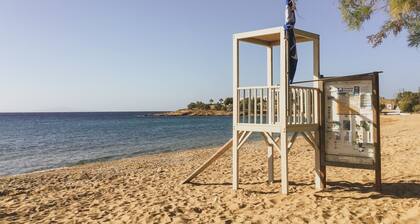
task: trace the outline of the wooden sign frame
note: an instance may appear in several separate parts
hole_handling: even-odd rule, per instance
[[[323,149],[321,150],[323,155],[321,163],[324,171],[326,166],[333,166],[351,168],[375,170],[375,187],[377,191],[381,191],[381,152],[380,129],[380,119],[379,86],[379,72],[374,72],[365,74],[346,76],[340,77],[324,78],[323,84],[322,103],[322,108],[323,112],[321,113],[323,117],[322,132],[321,140]],[[326,88],[326,84],[339,81],[341,82],[352,81],[371,81],[372,85],[372,91],[371,95],[372,99],[372,117],[373,115],[372,124],[373,129],[372,132],[372,137],[374,149],[373,164],[371,165],[352,163],[332,161],[327,161],[326,145],[327,121],[326,117],[325,112],[327,108],[327,101],[325,93]]]

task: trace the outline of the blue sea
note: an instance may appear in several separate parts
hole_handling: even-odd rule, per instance
[[[153,112],[101,112],[98,113],[0,113],[0,175],[10,175],[99,161],[111,160],[153,153],[221,145],[231,138],[232,132],[232,117],[179,117],[153,116]]]

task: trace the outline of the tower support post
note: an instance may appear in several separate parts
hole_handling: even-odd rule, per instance
[[[238,143],[238,132],[236,129],[236,125],[239,120],[238,110],[239,100],[238,94],[239,80],[239,40],[234,35],[233,40],[233,91],[233,100],[234,98],[233,105],[233,123],[232,154],[232,186],[233,190],[238,190],[239,174],[239,166]]]
[[[273,50],[272,46],[268,46],[270,47],[267,47],[267,86],[272,86],[273,84]],[[268,172],[268,183],[271,183],[270,184],[274,182],[274,168],[273,149],[273,145],[268,145],[267,148],[267,152]],[[267,120],[268,118],[268,123],[271,124],[272,122],[273,115],[272,114],[272,109],[273,109],[269,103],[268,113]],[[268,94],[268,100],[272,99],[270,88]],[[268,134],[272,135],[272,132]],[[261,110],[263,109],[261,106]]]
[[[280,143],[281,165],[281,190],[282,194],[288,194],[288,190],[289,186],[288,181],[288,149],[287,126],[287,118],[286,114],[287,110],[288,92],[289,83],[288,76],[288,42],[286,36],[285,30],[282,30],[280,34],[280,53],[281,51],[280,60],[281,69],[280,72],[280,118]]]

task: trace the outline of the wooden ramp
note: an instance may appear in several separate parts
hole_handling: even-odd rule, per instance
[[[189,176],[183,181],[180,183],[183,184],[188,183],[202,172],[216,160],[221,156],[229,149],[232,147],[233,143],[233,139],[231,139],[228,141],[220,148],[205,162],[198,168]],[[240,133],[239,135],[239,139],[240,138],[244,136],[244,133]]]

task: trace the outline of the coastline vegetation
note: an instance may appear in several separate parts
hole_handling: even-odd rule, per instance
[[[223,111],[232,112],[233,104],[233,99],[232,97],[228,97],[224,99],[220,98],[216,103],[213,99],[210,99],[208,104],[205,103],[201,101],[192,102],[188,104],[187,108],[190,110],[198,109],[201,110],[212,110]]]
[[[205,103],[201,101],[192,102],[187,105],[187,108],[176,110],[176,111],[159,114],[157,115],[164,116],[228,116],[232,115],[233,107],[233,97],[228,97],[224,99],[221,98],[217,101],[210,99],[208,103]]]
[[[396,98],[396,101],[399,107],[402,112],[420,112],[420,92],[414,93],[416,92],[414,92],[409,91],[399,92]]]

